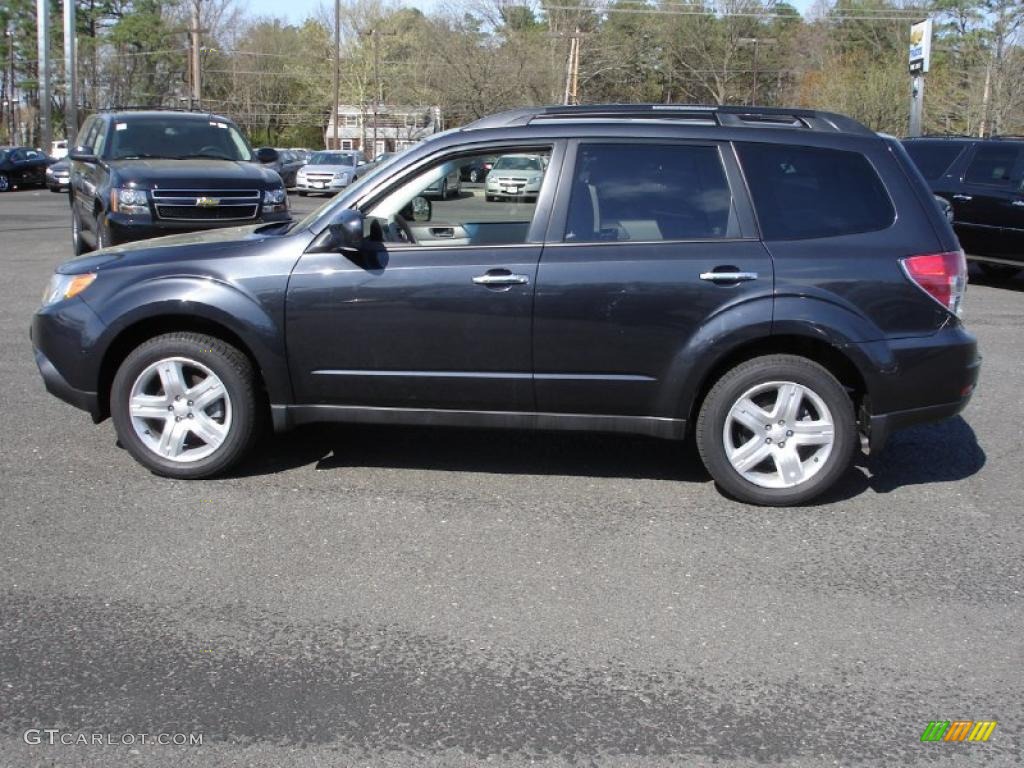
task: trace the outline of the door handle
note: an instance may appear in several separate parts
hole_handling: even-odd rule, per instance
[[[758,277],[758,273],[754,272],[736,271],[703,272],[699,276],[701,280],[716,282],[738,282],[756,280]]]
[[[972,200],[974,196],[963,194],[955,194],[951,197],[955,200],[963,202],[967,202]]]
[[[507,271],[500,272],[489,272],[483,275],[473,277],[472,282],[478,285],[482,285],[486,287],[508,287],[514,285],[520,285],[527,284],[529,280],[527,275],[513,274]]]

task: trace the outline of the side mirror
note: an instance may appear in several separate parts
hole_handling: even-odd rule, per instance
[[[279,154],[276,149],[269,147],[264,147],[257,149],[255,154],[258,162],[265,164],[276,162],[279,158]]]
[[[69,158],[76,161],[88,163],[97,163],[97,158],[90,147],[83,146],[77,146],[68,153]]]
[[[417,196],[412,199],[399,214],[408,221],[425,222],[429,222],[432,217],[432,202],[423,196]]]
[[[357,210],[347,209],[340,212],[337,221],[329,225],[331,250],[346,251],[358,251],[362,249],[364,241],[364,216]]]

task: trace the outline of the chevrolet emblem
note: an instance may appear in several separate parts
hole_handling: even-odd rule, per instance
[[[221,200],[217,198],[207,197],[198,197],[196,200],[196,206],[206,208],[219,206]]]

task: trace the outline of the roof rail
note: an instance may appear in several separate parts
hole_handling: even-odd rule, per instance
[[[806,129],[820,131],[853,133],[874,136],[874,132],[855,120],[838,114],[814,110],[759,107],[670,104],[589,104],[576,106],[565,105],[514,109],[487,117],[465,126],[463,130],[520,126],[536,122],[582,121],[587,122],[614,120],[630,121],[685,122],[704,124],[715,124],[726,127],[773,127]]]
[[[95,110],[99,112],[136,111],[167,111],[197,113],[210,113],[210,111],[196,107],[186,106],[148,105],[111,105]]]

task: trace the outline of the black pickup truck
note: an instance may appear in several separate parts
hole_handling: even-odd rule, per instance
[[[904,140],[904,146],[935,194],[949,201],[952,207],[954,227],[968,258],[979,263],[982,270],[991,277],[1010,278],[1024,267],[1024,138],[1003,137],[987,139],[960,137],[928,137]]]
[[[73,246],[76,254],[125,242],[175,233],[236,225],[289,220],[287,195],[280,175],[260,164],[276,159],[275,149],[254,151],[230,119],[209,113],[166,111],[119,111],[98,113],[88,118],[80,130],[78,145],[68,153],[71,161],[70,184]]]

